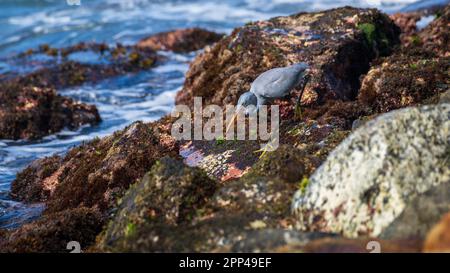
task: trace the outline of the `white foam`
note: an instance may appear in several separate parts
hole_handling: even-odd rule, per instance
[[[430,24],[435,18],[435,16],[434,15],[430,15],[428,16],[422,16],[420,20],[416,22],[416,26],[418,30],[421,30]]]

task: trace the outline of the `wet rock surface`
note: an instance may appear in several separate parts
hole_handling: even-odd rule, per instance
[[[185,53],[193,51],[199,50],[220,40],[224,35],[199,28],[189,28],[187,29],[182,29],[171,31],[159,33],[151,36],[147,38],[141,40],[136,46],[144,48],[149,48],[155,50],[168,50],[179,53]]]
[[[37,49],[31,49],[11,59],[18,66],[26,72],[19,75],[12,73],[8,73],[4,76],[9,80],[25,86],[30,85],[42,87],[53,87],[58,89],[80,85],[88,82],[93,83],[109,77],[115,76],[131,72],[135,72],[153,67],[162,57],[157,55],[156,52],[148,48],[140,48],[136,46],[124,46],[120,44],[113,46],[109,46],[105,44],[89,43],[81,43],[65,48],[53,48],[48,45],[42,45]],[[30,67],[35,68],[30,70]]]
[[[55,188],[55,179],[51,178],[59,168],[62,160],[59,156],[55,155],[55,156],[40,159],[33,162],[24,170],[18,174],[15,180],[12,184],[10,196],[15,200],[33,203],[34,202],[45,202]]]
[[[450,180],[450,173],[448,161],[450,123],[449,119],[450,109],[448,103],[434,106],[425,106],[421,108],[409,108],[396,111],[380,116],[357,130],[338,146],[321,166],[310,178],[309,184],[305,191],[296,192],[293,202],[293,209],[297,216],[299,229],[312,230],[340,233],[348,237],[355,237],[363,235],[378,236],[404,211],[413,198],[441,184],[446,185]],[[421,226],[414,227],[420,232]]]
[[[70,209],[60,212],[43,216],[42,218],[32,223],[23,226],[13,231],[5,231],[3,235],[0,239],[0,252],[16,252],[20,253],[29,252],[50,252],[54,253],[69,252],[66,248],[68,243],[72,241],[78,241],[83,250],[94,242],[96,234],[100,232],[104,221],[100,213],[96,209],[80,208]]]
[[[95,125],[100,122],[100,117],[97,108],[93,105],[89,105],[77,102],[70,98],[58,95],[54,89],[50,88],[42,88],[34,86],[24,86],[17,84],[0,84],[0,139],[38,139],[42,137],[59,131],[66,127],[70,129],[75,129],[82,125],[89,124]]]
[[[98,139],[69,151],[65,157],[61,166],[57,171],[57,185],[54,192],[47,201],[47,211],[59,211],[80,206],[95,206],[103,211],[111,207],[115,204],[117,196],[121,196],[127,188],[141,178],[145,173],[158,159],[167,154],[176,154],[177,146],[172,137],[165,132],[165,128],[158,123],[150,124],[145,124],[141,122],[136,122],[123,130],[103,139]]]
[[[256,141],[215,140],[217,141],[190,141],[182,144],[180,148],[180,155],[184,158],[184,162],[189,166],[194,167],[198,167],[204,170],[210,178],[222,181],[238,178],[245,174],[257,160],[258,156],[256,152],[260,147]]]
[[[136,122],[123,130],[102,139],[96,139],[73,149],[63,158],[54,157],[37,161],[23,172],[18,174],[17,178],[13,183],[13,197],[27,202],[38,201],[47,201],[47,211],[61,211],[68,208],[74,208],[80,206],[97,206],[103,211],[115,204],[116,195],[120,195],[132,184],[142,177],[149,168],[161,157],[166,154],[177,155],[178,147],[175,142],[167,132],[165,126],[158,123],[145,124],[141,122]]]
[[[46,222],[58,221],[67,214],[72,216],[72,210],[83,220],[83,214],[87,211],[95,210],[98,216],[95,222],[97,228],[83,230],[84,221],[78,227],[83,234],[89,238],[83,246],[87,247],[92,244],[95,237],[101,231],[101,227],[108,218],[112,209],[116,206],[118,198],[122,196],[130,185],[140,180],[156,161],[166,155],[177,156],[178,146],[169,134],[170,130],[167,126],[161,123],[147,123],[137,122],[108,137],[91,141],[73,149],[63,158],[54,157],[37,161],[22,173],[18,174],[17,178],[13,183],[13,197],[26,202],[39,201],[45,201],[46,207],[43,213],[43,218],[30,224],[29,228],[21,228],[15,231],[18,236],[9,235],[7,240],[14,244],[21,244],[20,238],[39,237],[33,233],[34,225],[41,228],[43,233],[52,231],[52,226],[45,226]],[[31,252],[51,251],[55,249],[61,249],[57,242],[51,241],[42,245],[31,245],[22,251]],[[62,238],[70,237],[72,233],[71,226],[66,227],[58,227]]]

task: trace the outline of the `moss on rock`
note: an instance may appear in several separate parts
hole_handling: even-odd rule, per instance
[[[194,60],[186,76],[186,81],[182,91],[177,94],[177,104],[191,104],[194,96],[202,96],[207,104],[215,104],[222,105],[235,102],[242,93],[249,90],[251,82],[261,73],[272,68],[283,66],[302,61],[310,64],[312,79],[306,89],[304,102],[315,103],[320,103],[329,98],[351,99],[356,96],[359,86],[359,76],[369,70],[369,63],[373,58],[390,53],[392,48],[398,43],[399,29],[387,16],[373,9],[359,9],[347,7],[313,13],[301,13],[289,16],[278,17],[265,21],[250,23],[233,31],[230,35],[225,37]],[[372,24],[375,29],[372,36],[372,46],[367,46],[366,34],[357,26]]]
[[[294,147],[287,145],[282,145],[272,152],[270,152],[259,160],[252,167],[248,174],[248,175],[265,176],[265,177],[278,178],[287,182],[293,183],[297,182],[309,173],[307,169],[309,165],[308,162],[309,159],[307,155]]]
[[[103,237],[103,248],[128,248],[134,241],[142,239],[134,235],[142,234],[142,230],[151,229],[153,226],[158,227],[162,227],[166,225],[169,230],[176,227],[190,222],[195,217],[197,212],[215,192],[217,186],[216,182],[208,178],[204,172],[197,168],[191,168],[185,165],[180,161],[168,157],[164,157],[155,164],[149,173],[146,174],[142,180],[131,187],[121,201],[118,207],[118,211],[113,219],[110,223]]]
[[[430,52],[409,48],[400,51],[393,55],[380,60],[378,65],[374,66],[364,78],[358,97],[359,101],[371,108],[374,113],[382,113],[397,109],[426,102],[426,100],[447,90],[449,85],[450,61],[449,57],[442,57]]]

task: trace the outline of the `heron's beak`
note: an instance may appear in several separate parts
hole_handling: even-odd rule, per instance
[[[234,121],[236,118],[238,114],[238,112],[235,112],[232,117],[232,118],[227,126],[225,133],[226,136],[228,132],[231,127],[232,126],[234,125]]]

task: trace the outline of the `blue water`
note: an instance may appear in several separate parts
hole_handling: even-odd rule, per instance
[[[166,0],[81,0],[81,6],[69,6],[65,0],[0,0],[0,73],[25,73],[38,68],[16,63],[12,59],[16,54],[31,48],[36,48],[41,44],[48,44],[54,47],[62,47],[72,45],[78,42],[98,42],[132,44],[153,33],[179,28],[198,26],[219,32],[228,33],[234,28],[247,22],[304,11],[312,11],[347,5],[363,7],[377,7],[387,12],[393,12],[403,9],[408,9],[417,0],[354,0],[350,1],[338,0],[236,0],[230,1],[220,0],[196,0],[188,1]],[[66,130],[38,141],[14,141],[0,140],[0,227],[15,227],[38,216],[43,208],[40,204],[27,205],[9,200],[8,195],[11,182],[17,173],[33,160],[54,154],[64,154],[69,148],[96,137],[108,135],[137,120],[151,121],[157,119],[172,109],[176,92],[181,88],[188,65],[196,53],[186,54],[177,54],[166,52],[167,61],[155,68],[137,73],[118,76],[101,82],[58,91],[63,94],[84,102],[96,104],[104,121],[99,126],[87,126],[75,131]],[[90,61],[89,53],[80,53],[70,57],[76,60],[86,62]],[[447,2],[439,0],[428,0],[424,2]],[[40,56],[39,61],[45,63],[45,56]]]

